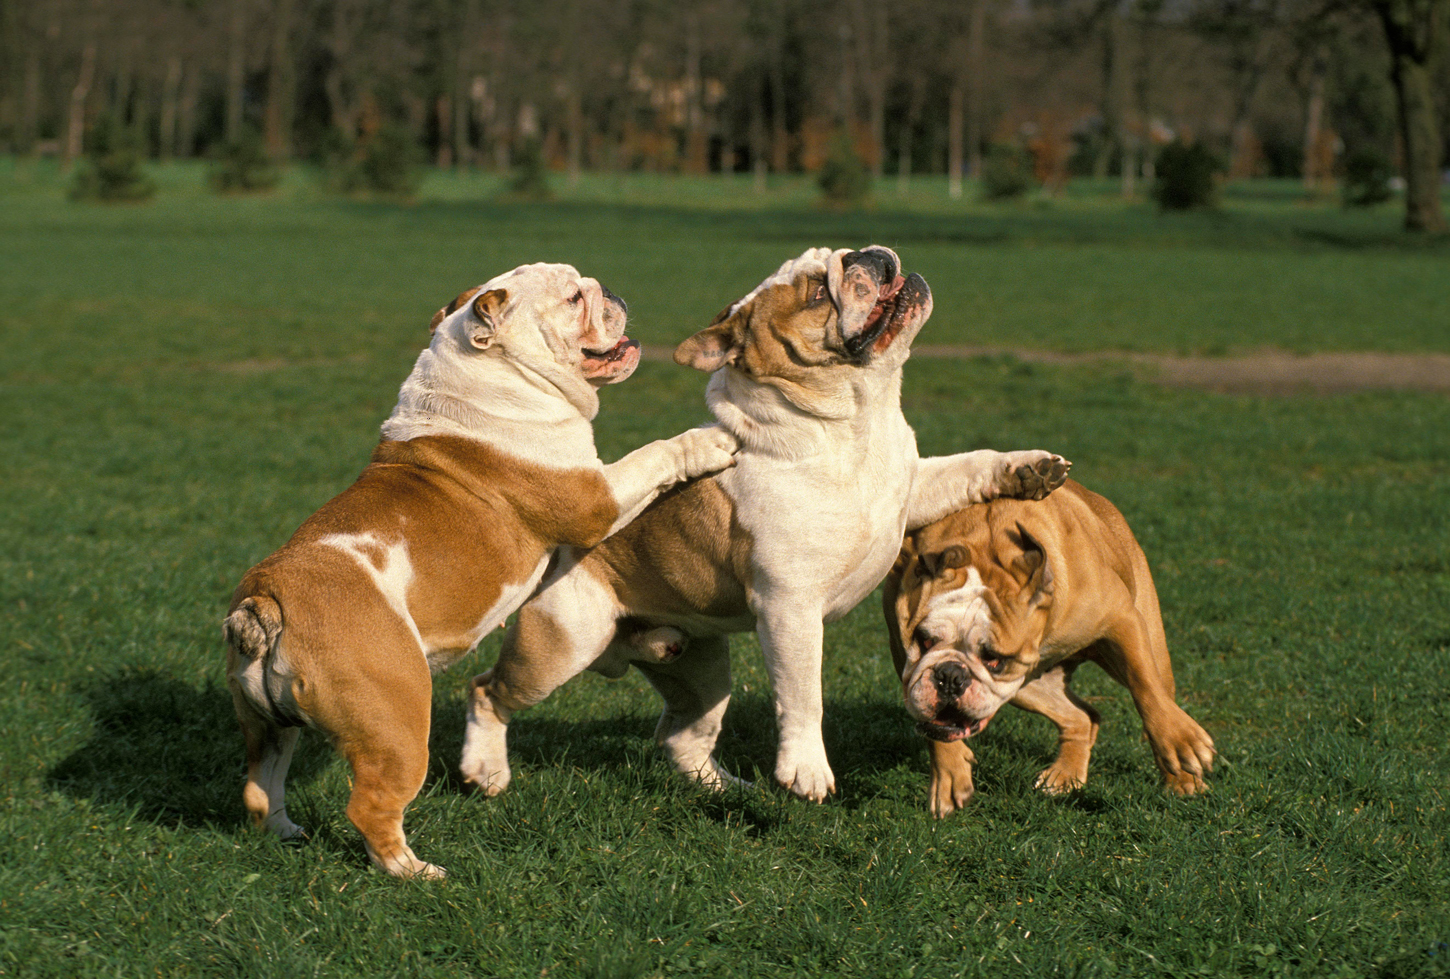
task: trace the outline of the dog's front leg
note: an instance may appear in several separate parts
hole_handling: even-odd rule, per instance
[[[630,522],[663,492],[680,482],[719,471],[732,466],[739,444],[733,435],[719,425],[707,425],[684,432],[672,438],[650,443],[630,453],[618,461],[602,468],[620,514],[605,536],[613,534]]]
[[[767,669],[773,686],[780,738],[775,775],[776,780],[798,797],[819,803],[835,790],[834,777],[827,760],[821,730],[823,714],[821,679],[824,629],[820,606],[798,600],[798,596],[782,595],[768,601],[758,610],[757,629]]]
[[[1060,456],[1040,450],[1025,450],[1002,453],[992,450],[977,450],[948,456],[919,459],[907,514],[907,531],[919,529],[969,505],[1001,497],[1042,499],[1065,482],[1071,463]]]

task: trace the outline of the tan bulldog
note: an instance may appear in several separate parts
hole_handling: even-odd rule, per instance
[[[283,547],[247,573],[236,590],[223,630],[229,647],[227,677],[247,745],[248,775],[243,797],[254,822],[287,839],[303,833],[284,810],[284,778],[302,726],[323,731],[349,762],[354,776],[347,810],[375,865],[395,876],[442,876],[442,869],[417,858],[407,844],[401,822],[427,771],[432,676],[460,659],[532,593],[558,547],[590,548],[624,526],[650,502],[677,482],[728,467],[737,442],[714,425],[648,445],[607,466],[597,458],[591,424],[598,408],[597,386],[624,381],[639,363],[638,345],[624,336],[624,302],[568,265],[523,266],[464,293],[433,317],[431,345],[420,354],[369,464],[354,484],[309,518]]]
[[[1107,500],[1072,480],[1042,501],[999,500],[963,509],[908,535],[885,586],[883,601],[893,656],[909,712],[931,743],[931,811],[942,818],[971,800],[973,754],[965,740],[980,733],[1004,702],[1049,718],[1060,729],[1059,757],[1037,777],[1037,787],[1053,795],[1084,785],[1100,714],[1070,690],[1069,681],[1081,662],[1095,662],[1131,692],[1158,765],[1171,791],[1186,796],[1204,791],[1215,753],[1211,737],[1175,702],[1174,681],[1156,593],[1145,557],[1120,512]]]
[[[899,550],[903,532],[925,525],[962,506],[1000,495],[1044,496],[1065,479],[1067,463],[1051,453],[978,451],[922,460],[900,406],[901,376],[912,341],[931,313],[931,291],[920,275],[903,275],[895,252],[874,245],[862,250],[812,248],[783,266],[676,350],[677,362],[713,373],[705,396],[714,416],[742,443],[735,467],[662,496],[634,524],[590,552],[566,551],[537,596],[521,610],[493,669],[476,678],[461,767],[465,778],[493,795],[510,783],[505,734],[511,717],[586,669],[617,677],[635,663],[666,701],[655,735],[677,770],[713,788],[737,781],[711,757],[731,690],[729,634],[756,630],[774,690],[780,735],[774,778],[797,796],[820,802],[835,787],[821,735],[824,624],[844,615],[879,584]]]

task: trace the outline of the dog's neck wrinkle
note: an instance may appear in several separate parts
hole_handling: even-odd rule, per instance
[[[518,370],[512,363],[498,358],[476,358],[465,373],[443,362],[431,349],[422,352],[412,373],[403,385],[395,409],[382,426],[383,438],[404,441],[424,435],[454,435],[489,444],[516,455],[522,449],[537,449],[540,425],[548,427],[549,439],[546,456],[557,459],[561,467],[579,466],[582,455],[593,461],[595,457],[590,419],[567,394],[532,371]],[[513,374],[513,383],[503,383],[506,374]],[[476,392],[488,392],[488,397],[480,397]]]
[[[781,386],[759,382],[731,368],[716,371],[706,387],[706,402],[714,417],[749,450],[784,459],[801,459],[825,450],[838,451],[844,443],[867,447],[882,419],[893,419],[900,414],[900,375],[897,371],[884,383],[871,383],[864,378],[851,386],[849,395],[817,409],[793,397]]]

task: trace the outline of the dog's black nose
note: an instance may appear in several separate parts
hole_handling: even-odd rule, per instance
[[[614,294],[606,287],[601,284],[602,295],[606,302],[614,302],[627,314],[628,309],[627,304],[622,298]]]
[[[970,674],[959,664],[953,662],[949,662],[936,667],[934,679],[938,694],[942,700],[950,703],[956,701],[970,685],[972,681]]]

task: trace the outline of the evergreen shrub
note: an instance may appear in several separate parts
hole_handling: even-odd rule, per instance
[[[1161,150],[1155,163],[1155,180],[1151,194],[1162,210],[1188,210],[1211,207],[1215,204],[1217,191],[1215,177],[1223,168],[1221,161],[1202,144],[1195,143],[1191,145],[1176,139]]]

